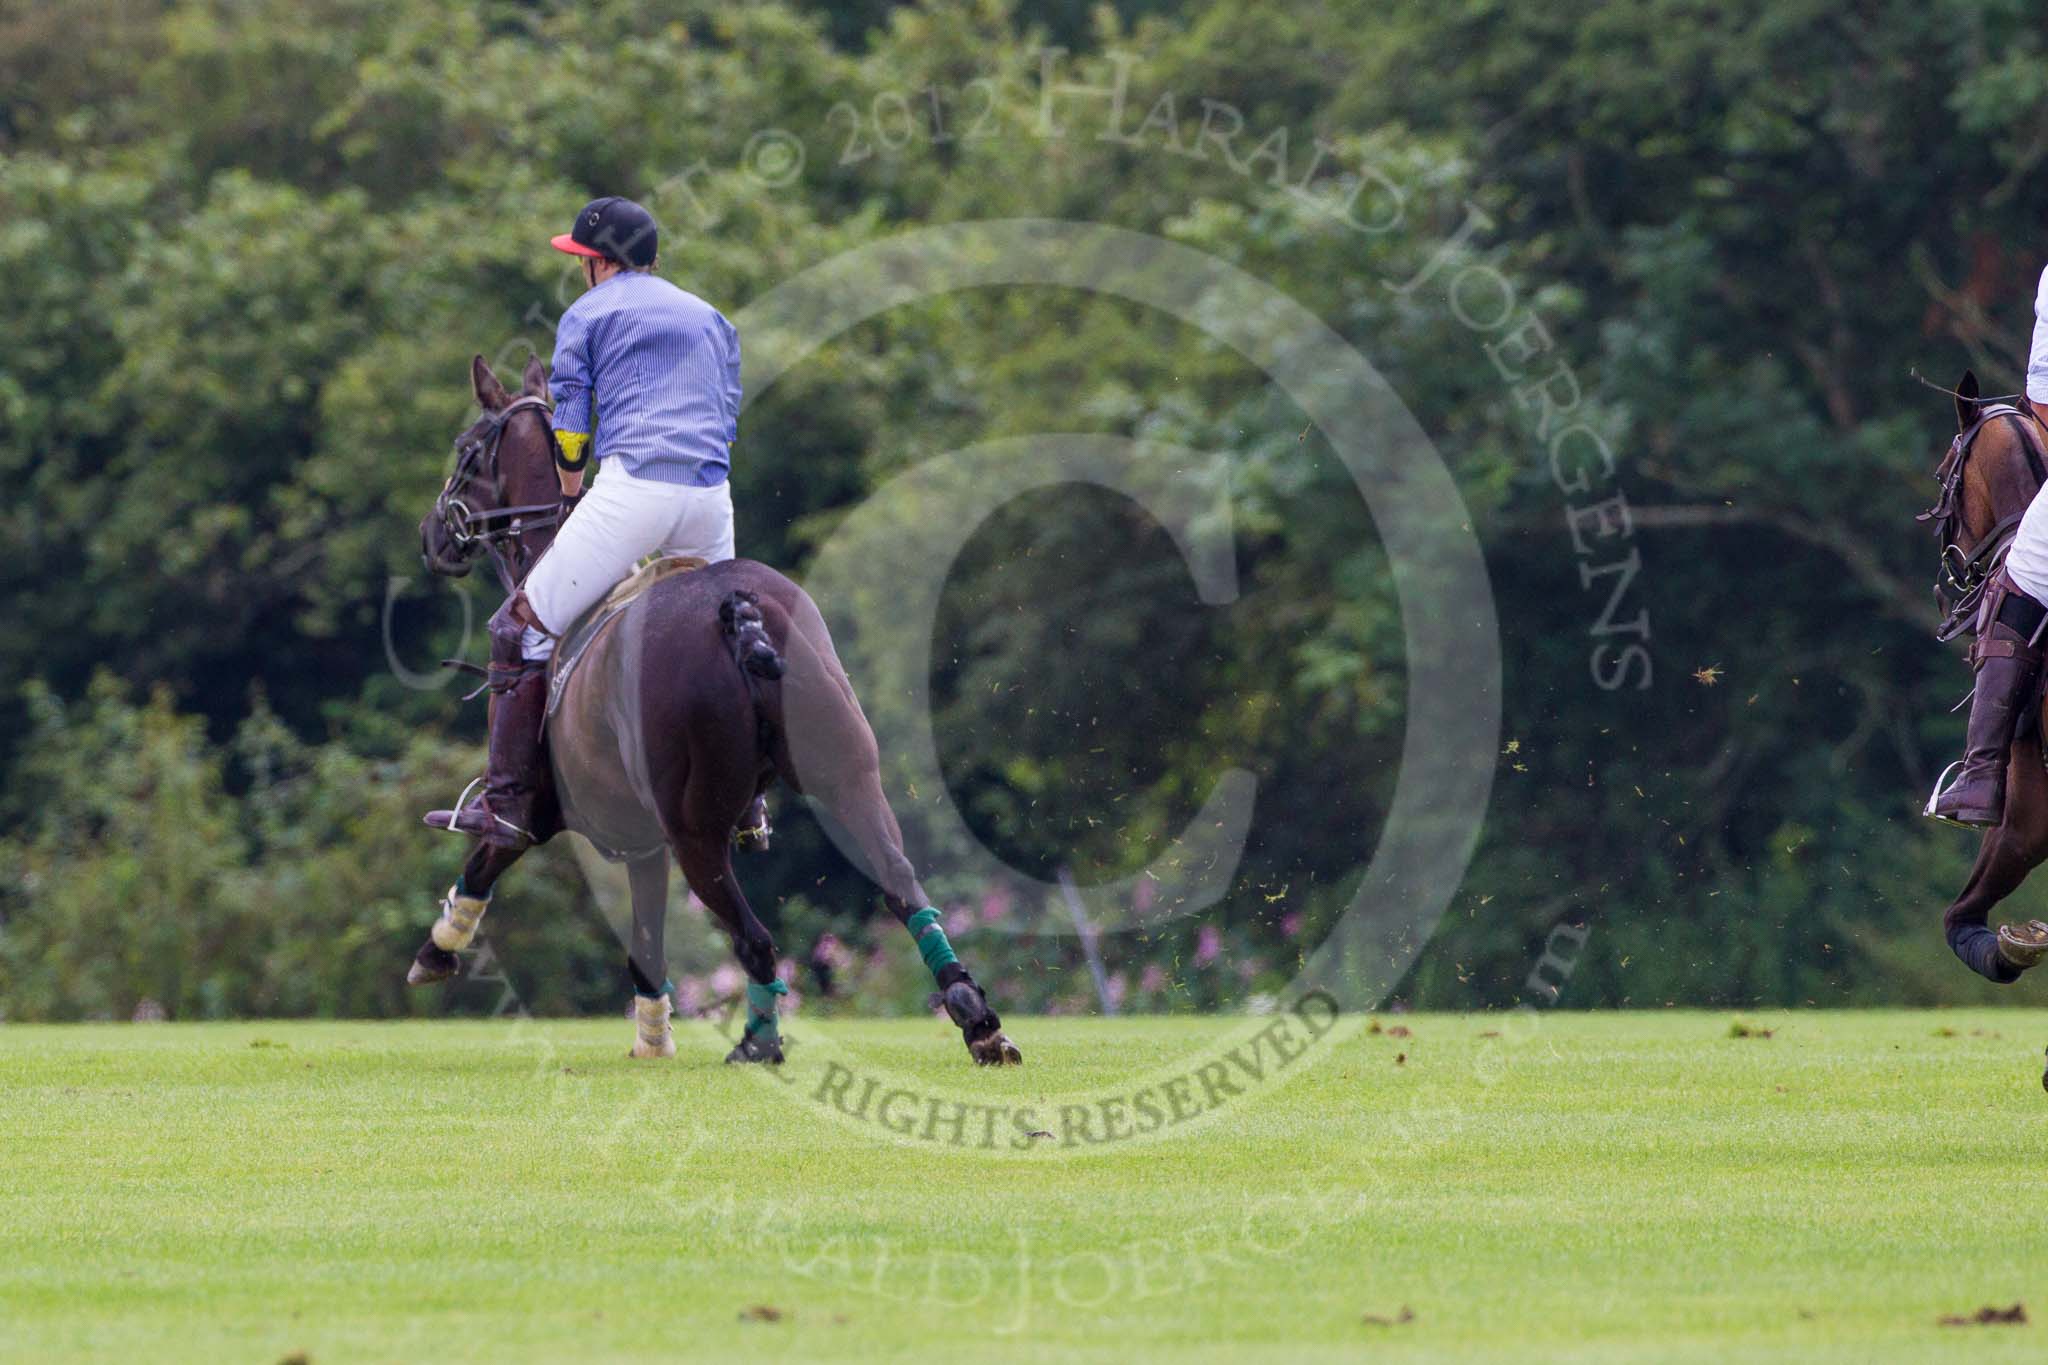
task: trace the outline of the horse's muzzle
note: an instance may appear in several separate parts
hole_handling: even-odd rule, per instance
[[[457,550],[439,517],[431,515],[420,524],[421,556],[423,564],[433,574],[454,578],[465,577],[470,570],[474,556]]]

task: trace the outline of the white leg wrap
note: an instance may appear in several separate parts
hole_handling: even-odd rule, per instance
[[[666,994],[656,997],[635,996],[636,1041],[630,1055],[636,1058],[658,1058],[675,1056],[675,1050],[670,1023],[672,1004]]]
[[[467,948],[473,940],[480,921],[488,907],[488,900],[461,895],[452,886],[441,904],[441,916],[432,926],[430,936],[435,945],[452,953]]]

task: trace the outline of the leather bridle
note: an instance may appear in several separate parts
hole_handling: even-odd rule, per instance
[[[523,411],[538,411],[545,421],[552,413],[551,403],[543,397],[526,394],[486,417],[457,441],[457,465],[435,501],[434,510],[456,556],[466,561],[481,553],[490,554],[508,592],[514,591],[529,566],[522,538],[526,532],[558,525],[564,515],[560,502],[504,507],[473,508],[465,498],[480,478],[487,478],[493,487],[502,487],[498,455],[512,417]]]
[[[1960,494],[1965,468],[1976,438],[1991,421],[2012,421],[2038,492],[2048,481],[2048,453],[2044,453],[2034,417],[2009,403],[1992,402],[1980,409],[1974,421],[1958,433],[1934,474],[1942,489],[1934,505],[1915,518],[1922,522],[1933,521],[1942,549],[1934,588],[1937,604],[1945,614],[1936,634],[1939,641],[1953,638],[1973,623],[1984,588],[2010,546],[2026,510],[2026,503],[2001,518],[1968,549],[1957,543],[1962,528]]]

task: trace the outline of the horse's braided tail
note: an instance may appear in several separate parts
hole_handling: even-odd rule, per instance
[[[721,602],[719,612],[723,632],[732,650],[735,661],[745,672],[770,680],[779,680],[785,672],[785,662],[772,643],[756,595],[743,589],[730,592]]]

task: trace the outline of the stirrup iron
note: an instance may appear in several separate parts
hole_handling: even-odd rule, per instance
[[[448,812],[449,819],[445,823],[432,820],[433,811],[422,821],[429,827],[480,838],[462,827],[457,823],[465,810],[469,808],[471,794],[487,780],[487,775],[480,775],[469,782],[462,790],[456,802]],[[536,842],[531,833],[484,806],[483,810],[497,825],[530,843]]]
[[[1976,827],[1937,812],[1936,805],[1950,784],[1950,777],[1957,769],[1965,765],[1965,760],[1954,760],[1942,770],[1921,813],[1928,818],[1960,828],[1970,829]]]

